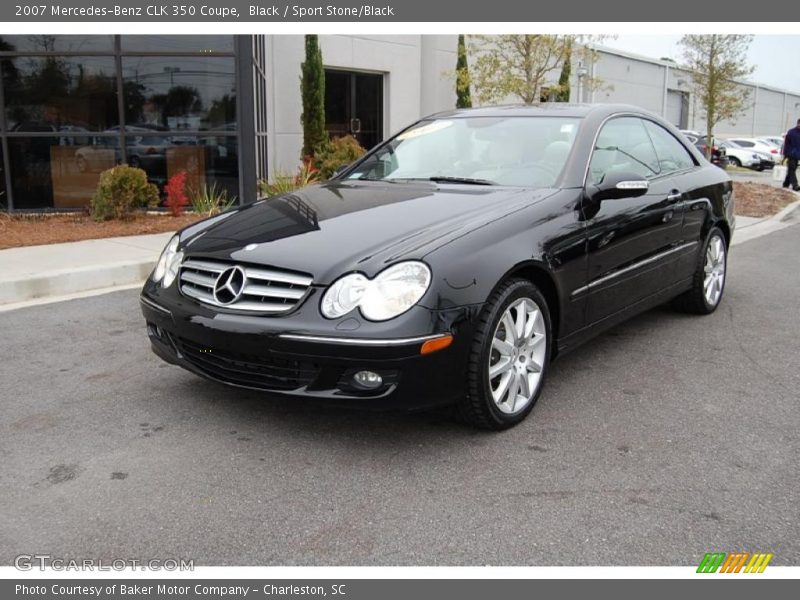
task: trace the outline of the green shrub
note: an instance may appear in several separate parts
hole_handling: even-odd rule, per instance
[[[159,199],[158,189],[154,184],[148,183],[145,171],[125,165],[120,165],[104,171],[100,174],[98,186],[90,205],[90,213],[95,221],[102,221],[110,219],[128,219],[137,209],[157,206]]]
[[[203,184],[197,189],[190,190],[190,202],[193,210],[196,214],[208,217],[213,216],[231,207],[235,203],[235,198],[230,198],[226,189],[218,188],[215,182],[210,186]]]
[[[262,194],[268,197],[276,196],[281,194],[288,193],[319,181],[319,170],[314,167],[311,160],[305,161],[297,173],[293,174],[283,171],[278,171],[274,172],[271,182],[259,181],[259,189]]]
[[[319,169],[320,175],[323,179],[329,179],[338,168],[351,163],[364,155],[366,151],[353,136],[348,135],[335,138],[328,143],[315,157],[316,162]]]

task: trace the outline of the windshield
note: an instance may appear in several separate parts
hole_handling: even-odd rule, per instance
[[[551,187],[562,172],[576,136],[579,120],[574,118],[548,117],[470,117],[422,121],[389,141],[348,175],[347,179],[387,180],[430,180],[448,183],[492,184],[526,187]]]

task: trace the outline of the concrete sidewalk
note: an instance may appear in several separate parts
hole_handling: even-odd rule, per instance
[[[14,248],[0,251],[0,307],[43,298],[52,298],[141,283],[150,273],[161,251],[173,233],[151,235],[129,236],[48,245]]]

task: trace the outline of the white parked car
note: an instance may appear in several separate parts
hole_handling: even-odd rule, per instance
[[[763,154],[754,151],[750,149],[744,148],[729,140],[719,140],[718,145],[725,149],[730,166],[750,168],[760,171],[766,169],[766,162],[773,162],[767,159]]]
[[[729,138],[729,140],[744,148],[748,149],[771,156],[773,162],[780,162],[781,158],[781,148],[777,147],[763,139],[759,138]]]

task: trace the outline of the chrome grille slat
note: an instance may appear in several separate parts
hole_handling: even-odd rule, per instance
[[[182,265],[182,267],[187,268],[213,272],[218,274],[224,271],[229,266],[222,263],[216,263],[194,259],[188,259]]]
[[[313,280],[310,275],[266,267],[253,267],[220,261],[190,258],[182,263],[179,278],[179,289],[182,294],[205,304],[237,311],[257,312],[278,314],[290,311],[304,298]],[[244,285],[239,298],[230,304],[221,303],[215,298],[214,289],[218,277],[228,269],[236,266],[240,267],[245,273]]]
[[[212,294],[203,291],[193,287],[185,285],[182,285],[180,289],[183,294],[190,296],[202,301],[212,304],[216,304],[216,300],[214,298]]]
[[[248,279],[272,281],[308,287],[311,283],[313,279],[310,277],[277,271],[259,268],[245,267],[245,273]]]
[[[181,274],[182,281],[202,286],[213,290],[216,279],[217,278],[204,275],[192,271],[188,271]]]
[[[251,295],[267,297],[291,299],[296,300],[302,298],[305,293],[305,289],[296,289],[273,286],[267,286],[255,284],[249,282],[244,286],[243,295]]]

